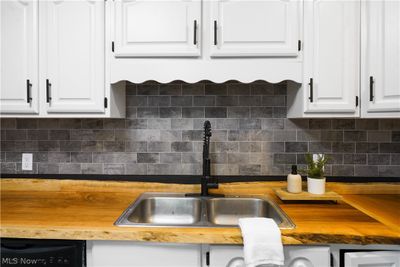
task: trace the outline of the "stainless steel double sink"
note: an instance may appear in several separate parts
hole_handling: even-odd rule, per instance
[[[144,193],[132,204],[125,210],[115,223],[116,226],[133,227],[137,226],[146,227],[237,227],[239,218],[248,217],[263,217],[273,219],[281,229],[290,229],[295,227],[289,217],[271,200],[265,197],[260,198],[254,197],[241,197],[231,196],[214,198],[212,197],[197,197],[185,196],[185,194],[165,193]]]

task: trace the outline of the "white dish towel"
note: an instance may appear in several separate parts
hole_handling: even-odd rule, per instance
[[[239,225],[242,233],[244,245],[244,258],[246,267],[267,266],[284,266],[284,255],[280,229],[273,219],[265,218],[241,218],[239,221]]]

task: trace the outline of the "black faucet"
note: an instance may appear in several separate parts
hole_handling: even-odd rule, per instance
[[[199,195],[202,197],[222,197],[225,195],[219,194],[210,194],[207,189],[214,188],[218,188],[218,182],[216,178],[217,177],[211,177],[211,165],[209,156],[210,138],[212,136],[211,129],[211,125],[210,121],[205,121],[204,126],[204,132],[203,155],[203,173],[201,179],[201,194],[195,193],[190,193],[186,194],[187,197],[191,197],[195,196],[198,197]]]
[[[220,195],[209,194],[208,189],[213,188],[218,188],[218,182],[216,178],[212,178],[211,175],[211,164],[209,156],[210,140],[211,135],[212,137],[211,129],[211,125],[210,121],[206,120],[204,124],[204,132],[203,153],[203,174],[201,178],[201,196],[222,196]]]

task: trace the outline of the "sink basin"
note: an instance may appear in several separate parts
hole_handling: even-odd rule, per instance
[[[129,215],[127,219],[129,222],[136,223],[171,225],[189,225],[200,221],[201,217],[201,200],[196,198],[168,197],[150,197],[142,200],[138,204]]]
[[[248,217],[261,217],[272,218],[278,225],[282,223],[283,219],[272,204],[269,202],[261,199],[251,198],[219,198],[214,199],[208,199],[207,204],[208,218],[210,223],[217,225],[237,225],[239,218]]]
[[[237,227],[239,218],[248,217],[263,217],[273,219],[281,229],[287,229],[294,228],[294,225],[284,212],[272,201],[265,197],[260,198],[240,197],[211,198],[209,197],[185,197],[185,194],[160,193],[144,193],[132,204],[125,210],[115,223],[116,226],[135,227],[207,227],[211,228],[226,227]]]

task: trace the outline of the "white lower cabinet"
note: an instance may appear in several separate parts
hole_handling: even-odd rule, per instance
[[[400,267],[400,245],[368,245],[362,246],[358,245],[338,244],[332,244],[330,245],[332,257],[332,267]]]
[[[183,244],[151,243],[124,241],[87,241],[87,266],[90,267],[201,267],[201,245]]]
[[[90,267],[245,267],[243,252],[243,246],[237,245],[180,244],[124,241],[87,241],[87,266]],[[400,267],[400,245],[367,245],[328,244],[324,245],[284,245],[284,254],[285,258],[284,267]]]
[[[329,246],[284,246],[285,263],[284,267],[307,267],[311,266],[320,267],[330,267],[330,250]],[[209,249],[209,267],[245,267],[243,256],[243,246],[211,245]]]

